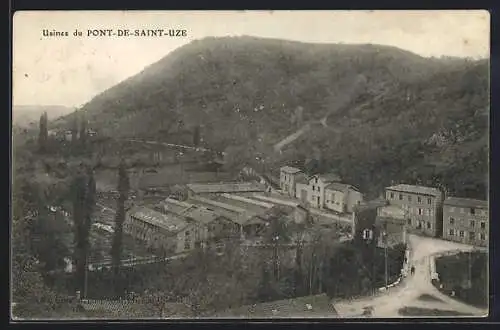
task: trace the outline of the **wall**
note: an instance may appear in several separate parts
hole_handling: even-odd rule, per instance
[[[316,208],[323,208],[324,203],[324,199],[325,185],[317,176],[313,176],[309,181],[309,201],[311,205],[312,206]]]
[[[349,188],[346,201],[347,206],[346,211],[351,214],[354,210],[355,206],[360,204],[363,200],[363,194],[358,191]]]
[[[299,199],[304,203],[308,203],[310,199],[309,198],[309,188],[307,184],[305,183],[297,183],[296,185],[296,189],[295,198]],[[302,197],[302,191],[305,191],[305,201]]]
[[[341,213],[343,213],[347,210],[344,207],[347,201],[346,200],[346,195],[343,191],[339,191],[331,189],[326,189],[325,192],[325,205],[324,203],[325,208]]]
[[[444,205],[443,210],[443,238],[449,240],[466,244],[469,244],[481,246],[487,246],[489,238],[489,228],[488,209],[476,209],[476,214],[474,215],[470,214],[470,208],[452,206]],[[474,239],[471,239],[470,231],[474,233]],[[471,226],[471,221],[474,221],[474,227]],[[461,230],[464,233],[462,238],[460,234]],[[484,230],[481,226],[481,223],[484,223]],[[451,235],[450,230],[453,230],[453,235]],[[481,234],[485,235],[482,240]],[[450,218],[454,219],[452,224]]]

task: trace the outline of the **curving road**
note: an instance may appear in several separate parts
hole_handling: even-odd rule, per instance
[[[404,317],[399,314],[398,310],[404,307],[414,307],[430,309],[449,310],[473,316],[487,316],[487,310],[480,309],[463,303],[448,296],[443,294],[432,285],[431,281],[430,260],[432,256],[450,251],[472,251],[474,247],[466,245],[438,239],[418,236],[414,235],[409,235],[410,257],[410,263],[415,266],[415,275],[409,275],[396,286],[373,296],[366,297],[350,301],[346,301],[332,302],[335,308],[341,318],[360,317],[365,309],[372,309],[371,317],[380,318],[387,318]],[[417,299],[424,294],[432,295],[439,300],[434,301],[424,301]]]

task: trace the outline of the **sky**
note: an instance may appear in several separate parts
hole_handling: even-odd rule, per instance
[[[62,105],[70,107],[78,107],[88,102],[95,96],[125,79],[138,73],[145,67],[159,60],[173,50],[192,41],[210,36],[233,36],[244,35],[268,38],[278,38],[306,42],[359,44],[368,43],[395,46],[426,57],[450,56],[480,58],[489,57],[490,27],[489,12],[480,10],[456,11],[229,11],[181,12],[177,11],[137,12],[116,11],[84,12],[58,11],[16,12],[13,23],[13,105]],[[87,37],[87,30],[93,29],[130,29],[185,29],[186,37]],[[43,37],[43,29],[51,31],[68,32],[69,36]],[[81,37],[73,36],[75,29],[84,33]]]

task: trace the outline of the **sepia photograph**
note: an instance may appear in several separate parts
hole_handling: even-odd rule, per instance
[[[19,11],[14,14],[12,36],[12,132],[10,258],[10,321],[115,320],[345,319],[482,318],[489,316],[489,241],[490,13],[484,10],[417,10],[269,11]]]

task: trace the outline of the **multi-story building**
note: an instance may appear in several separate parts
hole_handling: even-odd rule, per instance
[[[443,238],[449,240],[472,245],[487,246],[489,235],[489,218],[488,205],[487,201],[464,198],[450,197],[443,202]]]
[[[435,237],[441,236],[443,227],[442,216],[442,208],[444,195],[439,189],[428,187],[404,184],[400,184],[386,188],[385,196],[389,204],[398,206],[407,212],[408,216],[407,221],[407,227],[409,231]]]
[[[283,193],[291,197],[299,199],[303,205],[307,205],[314,208],[331,210],[340,213],[352,213],[354,206],[359,204],[363,200],[363,196],[356,187],[341,182],[341,178],[337,174],[331,173],[314,175],[308,178],[303,172],[296,168],[286,166],[281,168],[280,186]]]
[[[295,197],[296,181],[296,177],[303,175],[302,171],[296,167],[285,166],[280,168],[280,187],[283,193],[291,197]]]
[[[354,227],[353,236],[356,240],[361,240],[367,242],[373,242],[377,247],[393,246],[399,244],[405,244],[407,239],[406,228],[407,213],[400,207],[392,205],[388,205],[388,201],[379,199],[367,202],[364,202],[359,205],[354,207],[353,218]]]
[[[156,249],[161,250],[166,254],[175,254],[194,249],[197,235],[196,231],[198,230],[194,223],[189,223],[182,217],[172,214],[167,215],[145,207],[135,207],[128,212],[123,228],[124,232],[139,240],[145,241],[147,246]]]

